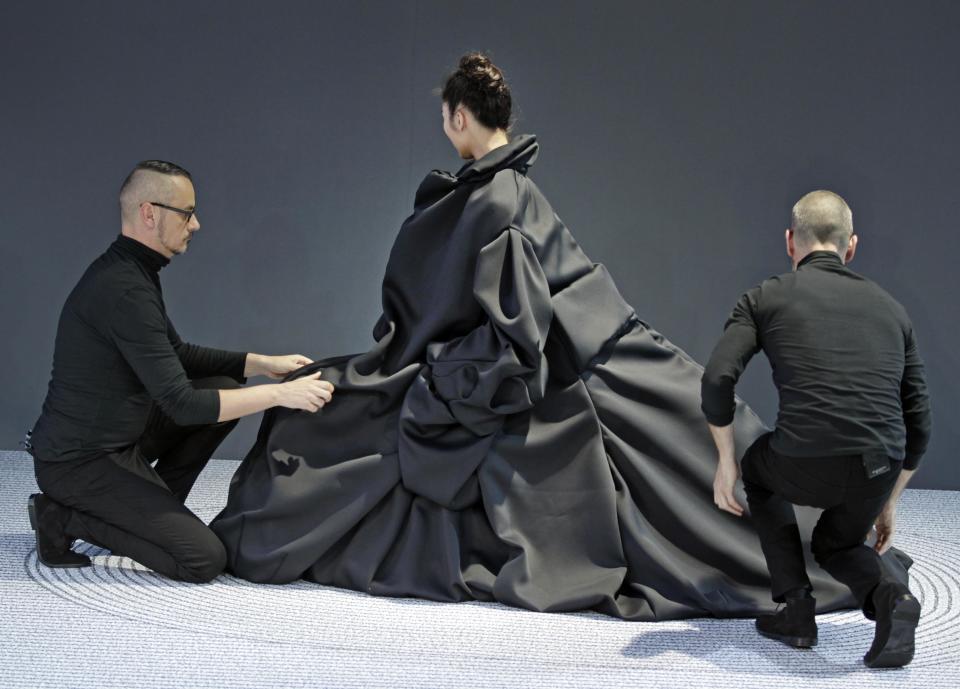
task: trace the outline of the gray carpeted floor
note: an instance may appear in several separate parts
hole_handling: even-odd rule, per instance
[[[680,687],[738,689],[808,687],[958,687],[960,677],[960,493],[909,489],[903,498],[897,544],[915,558],[913,586],[924,606],[914,664],[901,670],[867,671],[859,660],[872,639],[872,626],[854,611],[820,617],[820,646],[799,652],[757,637],[749,620],[697,620],[652,624],[629,623],[593,614],[543,615],[492,604],[439,604],[415,600],[378,598],[303,582],[284,586],[255,585],[224,575],[210,585],[178,585],[123,559],[87,546],[96,566],[78,570],[52,570],[37,564],[25,508],[26,495],[36,490],[28,455],[0,451],[0,688],[5,689],[57,687],[190,689],[296,687]],[[223,503],[234,463],[214,460],[201,478],[188,504],[202,517],[211,519]]]

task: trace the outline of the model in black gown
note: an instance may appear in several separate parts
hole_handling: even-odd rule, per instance
[[[526,172],[537,156],[537,141],[525,135],[451,175],[433,171],[418,188],[414,214],[404,223],[392,250],[383,283],[383,314],[374,331],[376,343],[368,353],[316,362],[300,373],[321,369],[337,390],[334,401],[316,414],[279,408],[266,413],[258,439],[233,478],[228,504],[212,525],[229,549],[229,568],[240,577],[263,582],[285,582],[300,578],[376,594],[448,600],[494,600],[542,611],[593,609],[633,619],[661,619],[702,615],[753,615],[769,607],[768,573],[751,523],[720,512],[711,501],[716,452],[699,408],[700,366],[637,317],[603,267],[588,260]],[[765,429],[742,403],[735,422],[740,453]],[[849,602],[838,585],[818,576],[817,599],[825,609]]]
[[[656,620],[695,616],[752,616],[771,607],[767,569],[751,522],[718,511],[712,501],[716,452],[700,409],[701,366],[643,322],[623,299],[605,268],[590,261],[527,174],[539,148],[533,136],[520,136],[452,174],[432,171],[418,187],[413,214],[405,221],[392,249],[383,282],[383,314],[374,330],[375,345],[366,353],[315,362],[297,375],[319,370],[337,387],[333,402],[315,414],[278,408],[266,413],[256,442],[231,481],[228,504],[212,525],[227,547],[231,572],[251,581],[281,583],[301,578],[379,595],[419,597],[441,601],[490,600],[540,611],[595,610],[629,619]],[[811,571],[821,611],[851,604],[848,593],[819,571]],[[739,455],[765,429],[754,413],[740,402],[735,423]]]

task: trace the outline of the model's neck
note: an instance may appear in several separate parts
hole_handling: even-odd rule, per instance
[[[487,136],[480,137],[471,147],[471,155],[474,160],[478,160],[493,150],[509,143],[509,140],[505,131],[499,129],[492,132]]]

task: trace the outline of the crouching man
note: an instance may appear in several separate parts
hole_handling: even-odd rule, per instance
[[[931,424],[924,370],[910,320],[903,307],[881,288],[848,268],[857,247],[850,209],[840,196],[825,190],[805,195],[795,206],[785,240],[794,271],[769,279],[741,296],[704,371],[701,402],[720,454],[714,487],[718,507],[739,516],[744,512],[733,493],[740,471],[752,516],[771,575],[773,600],[786,604],[778,613],[757,619],[758,632],[797,648],[817,643],[815,608],[793,505],[806,505],[824,509],[811,538],[812,550],[817,562],[837,580],[849,586],[868,619],[876,619],[874,642],[863,660],[870,667],[902,666],[912,661],[920,604],[907,587],[888,573],[879,556],[892,542],[897,501],[927,448]],[[735,385],[751,357],[762,349],[770,361],[780,401],[775,431],[760,437],[746,452],[738,469],[734,454],[732,426]],[[864,543],[874,524],[879,537],[873,549]]]
[[[200,472],[239,418],[277,405],[314,412],[331,400],[333,387],[316,374],[284,383],[241,388],[247,377],[263,375],[278,379],[312,361],[301,355],[271,356],[207,348],[183,342],[173,326],[164,305],[158,272],[175,256],[184,253],[200,226],[191,174],[175,164],[156,160],[139,163],[120,188],[121,234],[87,270],[64,304],[57,330],[52,376],[41,414],[28,441],[41,493],[30,497],[28,507],[40,561],[50,567],[88,567],[90,559],[70,549],[76,538],[101,546],[177,580],[209,582],[225,568],[225,550],[215,534],[183,504]]]

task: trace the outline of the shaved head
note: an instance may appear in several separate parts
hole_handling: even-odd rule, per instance
[[[817,190],[804,195],[792,208],[791,227],[794,234],[794,241],[805,247],[815,246],[817,243],[834,245],[841,254],[847,250],[853,232],[852,211],[842,197],[830,191],[824,190]]]
[[[135,222],[140,206],[145,202],[168,203],[172,201],[177,188],[177,181],[173,178],[182,177],[193,182],[190,173],[178,165],[164,161],[150,160],[138,163],[122,184],[119,197],[121,218],[125,224]]]

